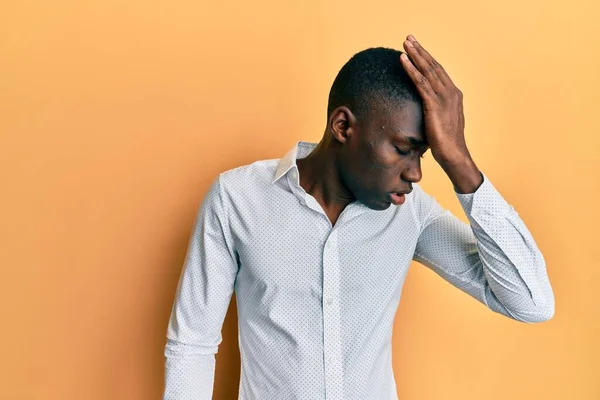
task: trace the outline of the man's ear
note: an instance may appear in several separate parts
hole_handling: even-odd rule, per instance
[[[340,106],[335,109],[330,115],[328,123],[328,129],[334,139],[341,143],[345,143],[351,135],[355,133],[357,129],[357,124],[356,117],[348,107]]]

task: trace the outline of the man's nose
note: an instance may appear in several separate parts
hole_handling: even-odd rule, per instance
[[[420,159],[415,161],[411,161],[403,171],[402,178],[407,181],[414,183],[418,183],[422,178],[422,172],[420,163]]]

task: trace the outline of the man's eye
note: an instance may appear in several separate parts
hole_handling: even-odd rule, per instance
[[[406,151],[407,150],[403,150],[395,146],[397,152],[402,155],[408,155],[410,152],[410,150]]]

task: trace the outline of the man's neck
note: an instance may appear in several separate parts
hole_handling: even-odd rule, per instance
[[[323,139],[311,153],[307,157],[296,160],[298,166],[300,186],[309,194],[315,198],[329,217],[333,225],[345,207],[355,199],[342,184],[336,164],[336,151],[332,147],[331,143]]]

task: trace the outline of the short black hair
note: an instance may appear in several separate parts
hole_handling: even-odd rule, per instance
[[[420,102],[421,98],[414,84],[402,65],[400,59],[402,52],[391,48],[377,47],[360,51],[350,58],[338,73],[330,90],[327,111],[328,117],[335,108],[346,105],[358,118],[367,117],[375,104],[375,100],[381,100],[402,106],[404,102],[411,101]]]

